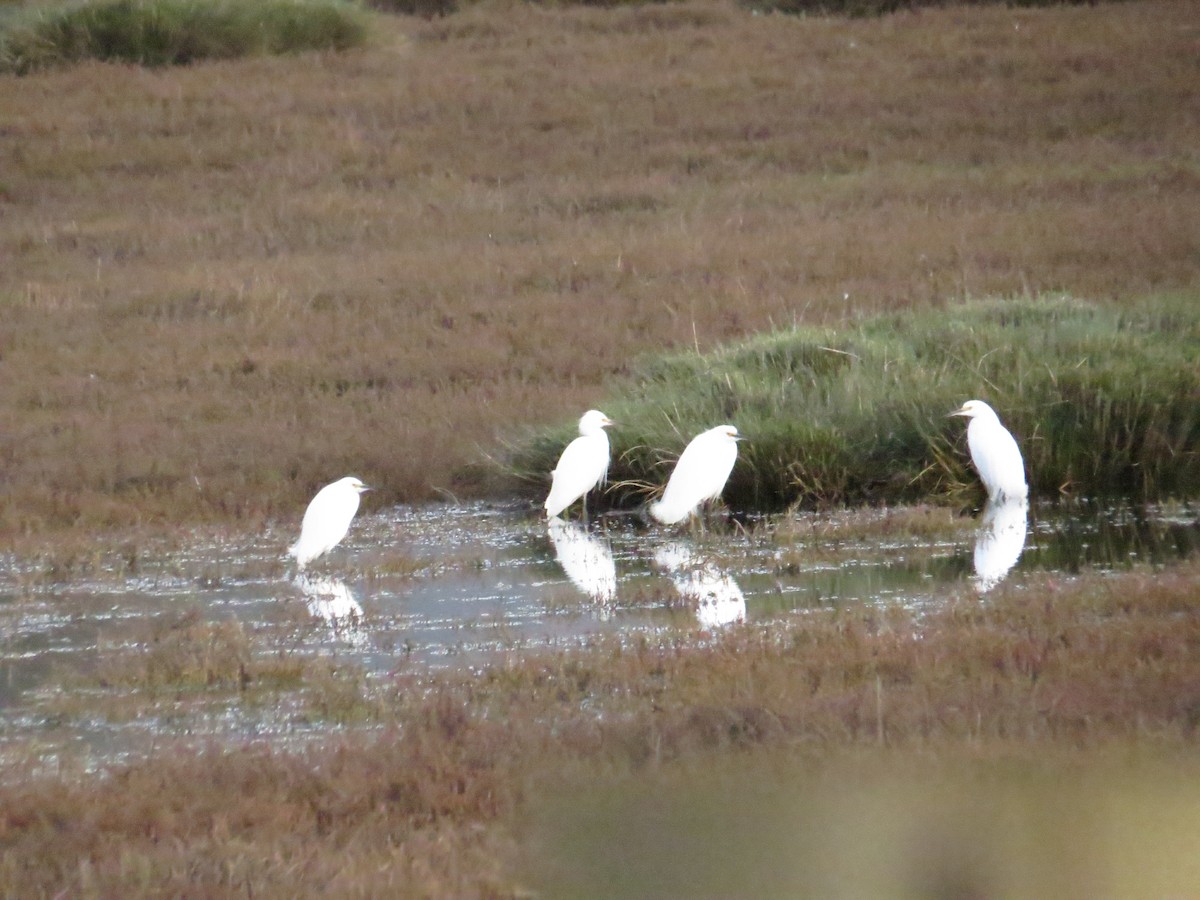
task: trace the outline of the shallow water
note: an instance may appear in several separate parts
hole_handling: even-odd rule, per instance
[[[584,529],[578,523],[540,520],[527,509],[476,504],[399,507],[357,519],[347,540],[301,579],[286,568],[282,555],[291,535],[276,533],[194,542],[162,552],[148,551],[123,571],[101,571],[81,580],[30,579],[15,559],[0,578],[0,746],[35,741],[50,747],[77,745],[111,759],[125,735],[164,728],[160,719],[111,726],[101,717],[63,716],[54,701],[63,683],[80,685],[102,655],[146,652],[147,635],[185,620],[239,620],[249,631],[270,630],[273,642],[259,652],[278,653],[283,634],[287,652],[336,655],[361,665],[371,678],[384,678],[399,666],[472,667],[504,654],[573,646],[598,633],[697,632],[798,614],[830,604],[902,603],[917,607],[933,605],[962,590],[984,595],[1005,579],[1018,583],[1030,571],[1074,573],[1183,559],[1200,549],[1200,518],[1195,507],[1005,507],[980,512],[925,536],[904,533],[872,538],[870,529],[829,530],[830,517],[806,513],[784,533],[777,520],[761,520],[698,534],[649,528],[629,515],[606,518]],[[168,729],[193,735],[247,738],[297,729],[287,710],[244,709],[235,697],[191,718],[177,717]]]

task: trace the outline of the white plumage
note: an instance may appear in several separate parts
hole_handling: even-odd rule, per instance
[[[650,514],[662,524],[674,524],[688,517],[704,502],[717,499],[723,490],[737,457],[738,430],[733,425],[721,425],[703,432],[692,439],[681,455],[669,479],[662,498],[649,506]]]
[[[586,494],[605,480],[610,460],[610,446],[608,436],[604,429],[614,423],[603,413],[594,409],[586,412],[579,420],[579,436],[570,442],[561,455],[552,476],[552,486],[543,506],[548,517],[555,517],[580,498],[584,498],[584,511],[586,515]]]
[[[1014,438],[1001,423],[994,410],[982,400],[969,400],[959,409],[949,415],[969,417],[967,432],[968,446],[973,463],[983,482],[990,500],[1017,500],[1026,497],[1028,492],[1022,455]]]
[[[302,571],[311,561],[335,547],[345,536],[358,509],[361,493],[370,489],[357,478],[348,476],[322,488],[314,497],[308,506],[303,518],[300,537],[289,549],[289,554],[296,558],[298,568]]]

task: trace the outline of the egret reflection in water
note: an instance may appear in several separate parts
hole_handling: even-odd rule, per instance
[[[654,554],[654,563],[667,572],[680,596],[686,600],[695,603],[698,623],[703,629],[712,629],[746,620],[746,601],[741,589],[732,577],[709,561],[701,559],[688,544],[681,541],[672,541],[660,547]]]
[[[578,524],[565,521],[558,517],[551,517],[547,524],[549,538],[554,549],[558,561],[570,581],[581,591],[598,602],[609,603],[615,599],[617,590],[616,570],[613,555],[607,543]]]
[[[304,595],[310,615],[325,622],[338,637],[346,637],[357,633],[365,635],[361,628],[364,616],[362,608],[347,585],[342,580],[329,577],[309,577],[302,574],[297,576],[294,582]]]
[[[1025,499],[989,501],[985,506],[978,530],[974,549],[975,587],[981,593],[990,590],[1006,577],[1021,555],[1025,544],[1028,528],[1028,505]]]

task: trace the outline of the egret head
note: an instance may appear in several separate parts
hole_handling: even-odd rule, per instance
[[[742,440],[744,439],[739,433],[737,428],[732,425],[723,425],[715,429],[718,433],[729,439],[736,441]]]
[[[980,400],[968,400],[958,409],[948,414],[948,416],[963,416],[972,419],[979,416],[986,416],[990,415],[995,418],[995,413],[988,404]]]
[[[593,409],[588,411],[579,419],[579,430],[580,434],[585,435],[594,434],[600,432],[605,428],[614,424],[612,420],[602,412],[598,410]]]
[[[363,483],[360,479],[352,476],[348,476],[341,480],[345,485],[360,494],[372,489]]]

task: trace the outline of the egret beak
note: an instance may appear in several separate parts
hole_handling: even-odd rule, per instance
[[[956,410],[946,414],[946,417],[951,417],[963,415],[967,415],[963,407]]]

